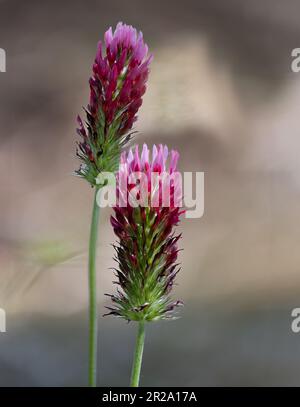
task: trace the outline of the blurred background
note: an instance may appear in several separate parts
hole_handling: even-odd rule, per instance
[[[89,95],[88,80],[98,41],[108,27],[122,21],[141,29],[154,57],[148,87],[136,127],[136,142],[158,143],[163,142],[181,151],[180,170],[205,172],[205,213],[201,219],[184,219],[181,228],[183,233],[181,258],[182,268],[173,297],[183,299],[186,305],[181,311],[181,320],[148,324],[141,385],[154,386],[283,386],[300,385],[300,336],[291,331],[291,309],[300,306],[300,190],[299,129],[300,75],[291,71],[291,50],[300,46],[299,0],[256,0],[249,2],[234,0],[179,0],[77,1],[0,0],[0,45],[7,53],[7,73],[0,73],[0,171],[1,189],[0,212],[0,305],[7,312],[7,333],[0,333],[0,386],[87,386],[87,246],[93,192],[87,183],[71,175],[79,164],[75,157],[76,116],[87,103]],[[136,329],[135,324],[108,317],[99,319],[99,385],[128,386]],[[98,264],[99,314],[104,314],[105,292],[112,292],[112,246],[115,238],[109,225],[110,208],[101,212]]]

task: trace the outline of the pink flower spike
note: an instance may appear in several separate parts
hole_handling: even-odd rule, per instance
[[[92,69],[93,74],[89,81],[90,87],[90,100],[86,110],[87,122],[86,130],[80,127],[77,132],[84,138],[81,142],[82,146],[79,150],[78,156],[85,165],[81,167],[77,174],[85,178],[92,184],[99,171],[115,171],[119,163],[120,151],[124,144],[129,141],[131,135],[130,131],[137,119],[137,114],[142,104],[142,98],[145,92],[151,58],[148,54],[148,47],[144,42],[142,33],[137,33],[136,29],[119,21],[114,32],[111,27],[104,33],[104,50],[101,40],[98,44],[95,60]],[[114,147],[110,150],[106,143],[116,146],[115,141],[119,141],[119,148]],[[103,151],[108,151],[107,156],[103,157]]]
[[[151,190],[152,174],[146,169],[149,164],[149,148],[144,144],[140,158],[138,149],[136,145],[134,155],[130,149],[127,158],[127,166],[121,166],[117,178],[117,196],[122,198],[113,209],[115,213],[111,220],[111,224],[118,239],[118,243],[115,247],[116,252],[118,284],[120,288],[113,297],[113,307],[109,307],[109,314],[124,318],[129,321],[154,321],[171,317],[174,310],[177,306],[182,305],[181,301],[171,301],[170,294],[179,269],[177,261],[178,249],[177,245],[181,235],[175,235],[175,228],[179,221],[182,213],[181,206],[174,206],[174,195],[178,196],[177,190],[182,191],[175,178],[171,187],[169,177],[171,170],[166,165],[168,148],[160,144],[158,150],[154,145],[151,166],[159,165],[165,168],[163,179]],[[141,188],[137,193],[137,198],[145,193],[148,206],[141,204],[131,206],[129,196],[135,193],[136,186],[127,178],[141,166],[143,182],[138,184]],[[173,150],[171,160],[175,167],[179,154]],[[162,198],[164,193],[170,195],[170,204],[166,205]],[[153,197],[157,198],[154,206]]]

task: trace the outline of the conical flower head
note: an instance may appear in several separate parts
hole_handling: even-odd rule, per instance
[[[172,317],[174,308],[183,303],[179,301],[172,301],[170,295],[175,278],[179,270],[177,262],[178,249],[177,245],[180,235],[174,235],[174,228],[179,222],[180,216],[183,212],[180,207],[181,203],[181,175],[175,170],[179,154],[175,151],[168,152],[167,146],[154,146],[151,160],[148,147],[144,144],[141,157],[137,146],[134,152],[130,150],[128,154],[124,152],[121,157],[121,165],[118,173],[117,192],[118,203],[114,209],[115,214],[111,219],[111,223],[119,240],[115,248],[118,267],[115,271],[119,287],[116,294],[110,296],[114,306],[108,308],[111,314],[130,320],[141,321],[139,320],[151,321]]]
[[[137,117],[137,113],[142,103],[142,97],[146,89],[146,83],[149,72],[149,67],[152,57],[148,55],[148,46],[144,43],[142,34],[132,27],[119,22],[114,33],[111,27],[104,35],[104,45],[99,41],[96,57],[93,66],[93,74],[90,80],[90,101],[86,111],[86,126],[78,115],[78,132],[82,139],[77,154],[83,163],[77,173],[88,180],[92,185],[96,184],[96,177],[101,172],[113,172],[118,168],[121,149],[130,138],[130,131]]]

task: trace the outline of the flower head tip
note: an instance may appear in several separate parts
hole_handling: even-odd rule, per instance
[[[86,109],[86,126],[78,116],[78,127],[77,131],[81,138],[77,154],[83,163],[77,173],[86,179],[93,185],[98,174],[103,171],[115,171],[118,167],[121,148],[131,137],[130,131],[137,117],[137,113],[142,103],[142,97],[146,89],[146,84],[149,72],[149,65],[153,57],[148,54],[148,46],[144,43],[142,33],[131,26],[119,22],[114,32],[110,27],[104,35],[104,47],[101,41],[99,42],[93,68],[93,74],[89,81],[90,87],[90,101]]]

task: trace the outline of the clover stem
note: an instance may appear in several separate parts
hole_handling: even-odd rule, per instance
[[[89,247],[89,264],[88,268],[89,290],[89,387],[96,387],[97,379],[97,341],[98,337],[97,330],[97,307],[96,264],[96,254],[98,234],[98,229],[100,209],[97,203],[97,194],[100,188],[96,188],[95,192],[90,232]]]
[[[145,337],[145,322],[141,320],[138,324],[138,332],[136,342],[135,352],[134,357],[132,369],[131,382],[130,386],[133,387],[138,387],[139,385],[140,375],[142,363],[143,352]]]

